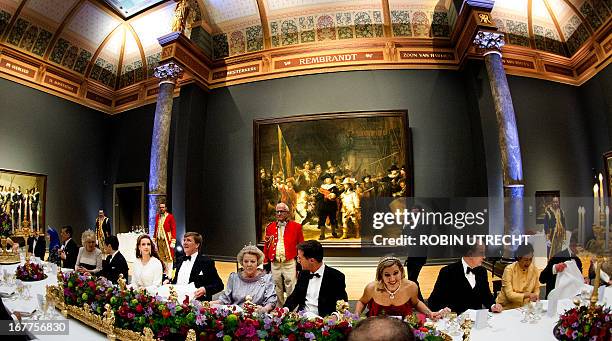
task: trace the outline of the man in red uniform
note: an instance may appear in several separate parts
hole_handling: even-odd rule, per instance
[[[276,217],[277,221],[269,224],[266,228],[264,240],[264,264],[271,263],[271,271],[278,299],[278,306],[283,306],[285,299],[284,291],[287,291],[287,296],[291,294],[295,286],[296,280],[296,269],[297,245],[304,241],[302,226],[298,223],[294,221],[289,221],[290,214],[288,206],[284,203],[280,203],[276,205]]]
[[[167,265],[168,263],[172,264],[174,257],[174,249],[176,242],[176,225],[175,220],[172,214],[166,211],[166,207],[165,203],[159,203],[159,212],[156,216],[156,222],[155,226],[154,239],[156,242],[160,259],[163,262]]]

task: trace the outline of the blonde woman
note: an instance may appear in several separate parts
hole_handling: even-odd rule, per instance
[[[245,302],[246,296],[251,296],[253,303],[259,306],[259,310],[266,313],[272,310],[275,306],[277,301],[277,297],[273,280],[271,274],[267,274],[258,267],[263,263],[264,256],[263,252],[253,245],[249,245],[244,247],[237,255],[237,260],[242,269],[240,271],[231,273],[227,282],[225,291],[219,296],[218,300],[211,302],[212,303],[230,305],[241,305]]]
[[[76,262],[75,269],[77,272],[82,273],[97,274],[102,268],[102,253],[100,249],[96,248],[96,236],[94,232],[89,230],[82,233],[82,242],[83,246],[79,250]]]
[[[357,303],[355,313],[360,315],[367,305],[368,309],[367,317],[383,315],[407,317],[411,315],[415,311],[422,313],[432,319],[438,319],[444,312],[449,311],[447,307],[437,312],[432,312],[423,302],[418,299],[418,287],[415,283],[407,279],[404,269],[400,260],[395,257],[384,257],[379,261],[376,272],[376,280],[366,285],[362,296]]]

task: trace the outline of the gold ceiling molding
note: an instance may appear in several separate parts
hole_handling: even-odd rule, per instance
[[[82,5],[86,0],[78,0],[68,12],[54,33],[52,38],[43,57],[44,60],[48,60],[50,54],[57,41],[61,35],[65,27],[72,19]]]
[[[301,75],[360,70],[429,69],[461,70],[469,59],[481,59],[482,55],[472,44],[473,38],[478,30],[497,31],[489,12],[480,8],[465,6],[456,20],[461,30],[455,30],[450,38],[438,39],[426,39],[387,37],[295,45],[273,48],[214,61],[204,54],[196,44],[185,36],[175,32],[159,38],[162,50],[160,63],[175,62],[186,70],[179,81],[175,93],[177,97],[181,85],[195,83],[205,89],[211,89],[252,82]],[[0,76],[110,114],[121,112],[156,101],[159,80],[150,78],[123,88],[110,87],[88,78],[97,57],[119,27],[124,27],[124,40],[129,31],[137,39],[136,35],[128,20],[117,26],[108,34],[90,62],[84,75],[63,68],[49,61],[39,59],[4,42],[0,42]],[[502,49],[504,66],[508,74],[542,79],[574,85],[581,85],[608,65],[612,59],[612,20],[607,20],[571,58],[526,47],[506,44]],[[142,45],[136,39],[143,59],[144,55]]]

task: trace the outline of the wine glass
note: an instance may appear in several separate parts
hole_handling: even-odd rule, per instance
[[[42,313],[40,316],[41,319],[45,319],[45,318],[47,314],[48,307],[48,303],[44,296],[40,294],[38,294],[37,297],[38,303]]]
[[[457,336],[460,334],[459,329],[459,324],[457,320],[457,316],[458,317],[456,312],[453,312],[449,313],[449,333],[453,336]]]
[[[16,295],[15,300],[23,298],[24,286],[21,280],[15,280],[17,296]]]

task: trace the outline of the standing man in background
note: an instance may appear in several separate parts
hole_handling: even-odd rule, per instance
[[[172,265],[174,258],[174,250],[176,243],[176,223],[172,214],[166,211],[166,203],[159,203],[159,211],[156,217],[154,239],[157,245],[160,260],[165,263],[167,269],[172,269]]]
[[[105,239],[111,236],[111,232],[110,219],[104,215],[104,211],[100,208],[98,216],[96,219],[96,233],[97,245],[103,252],[105,248]]]
[[[264,264],[271,263],[271,271],[278,299],[278,306],[282,306],[286,300],[284,294],[286,291],[288,296],[292,294],[296,281],[296,269],[297,245],[304,241],[302,227],[298,222],[288,220],[290,216],[289,207],[284,203],[278,203],[276,206],[276,222],[272,222],[266,227],[264,241]]]

